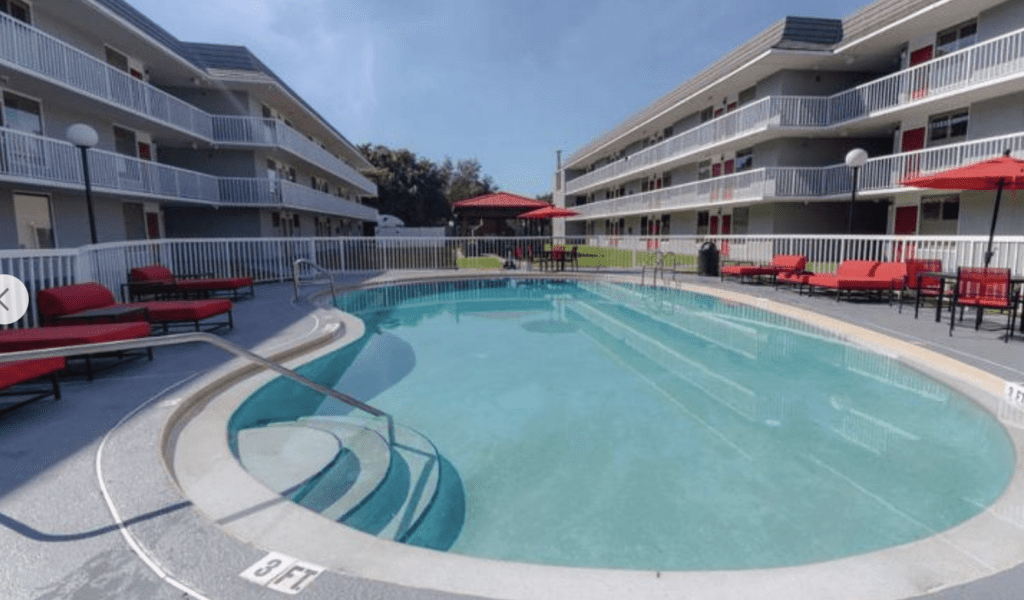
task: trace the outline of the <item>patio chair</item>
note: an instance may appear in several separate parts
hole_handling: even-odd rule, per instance
[[[550,253],[550,260],[548,261],[551,268],[553,271],[558,266],[564,269],[565,251],[564,246],[553,246],[553,247]]]
[[[566,260],[570,264],[572,265],[574,270],[578,271],[579,266],[578,255],[578,246],[574,245]]]
[[[920,276],[919,273],[930,272],[942,272],[942,261],[938,259],[911,259],[906,261],[907,267],[907,285],[904,292],[913,292],[915,307],[915,320],[919,315],[919,309],[924,298],[937,298],[940,292],[941,284],[940,278]],[[903,293],[900,295],[899,311],[901,314],[904,301]]]
[[[1008,342],[1013,333],[1013,327],[1018,301],[1018,296],[1013,286],[1009,268],[959,267],[957,273],[957,278],[950,305],[950,325],[949,334],[952,335],[956,320],[956,307],[960,306],[960,320],[962,321],[965,308],[971,306],[976,308],[975,330],[979,330],[985,309],[994,309],[1008,312],[1007,333],[1003,340]]]
[[[234,300],[255,297],[252,277],[216,278],[211,275],[176,277],[169,268],[160,265],[132,268],[129,273],[129,281],[126,285],[128,300],[133,301],[149,297],[154,299],[195,298],[208,298],[220,296],[227,296]]]
[[[724,281],[725,276],[738,277],[741,283],[747,280],[751,281],[766,276],[771,277],[773,283],[777,285],[778,275],[786,273],[803,272],[807,262],[806,255],[784,255],[780,254],[774,256],[771,263],[765,264],[742,263],[729,261],[732,263],[720,268],[720,279]]]
[[[8,412],[31,402],[53,395],[57,401],[61,398],[59,383],[56,376],[57,372],[65,367],[67,361],[62,357],[56,357],[12,362],[0,363],[0,397],[14,397],[20,400],[0,406],[0,414]],[[31,387],[27,388],[22,385],[45,377],[50,380],[50,385],[42,388]]]

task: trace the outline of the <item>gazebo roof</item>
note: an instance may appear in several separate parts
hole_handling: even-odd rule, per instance
[[[494,208],[517,209],[526,210],[547,207],[551,205],[546,202],[529,198],[506,192],[498,192],[459,201],[453,203],[453,208],[459,209],[474,208]]]

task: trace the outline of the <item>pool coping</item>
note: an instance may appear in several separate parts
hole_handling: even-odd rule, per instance
[[[676,288],[706,294],[809,322],[896,358],[965,392],[1002,423],[1016,450],[1016,469],[1003,495],[977,516],[933,537],[869,553],[798,567],[725,571],[634,571],[561,567],[499,561],[435,551],[383,540],[329,520],[297,505],[286,502],[243,469],[227,446],[227,422],[236,407],[255,390],[278,375],[247,366],[240,360],[231,361],[174,394],[181,400],[165,423],[161,443],[165,467],[197,510],[226,533],[259,549],[283,553],[347,575],[409,587],[495,598],[710,598],[757,596],[769,588],[775,596],[793,598],[911,598],[981,579],[1024,563],[1024,414],[1003,397],[1005,381],[987,372],[910,343],[844,321],[761,297],[687,283]],[[314,330],[286,332],[268,343],[282,349],[273,355],[293,368],[349,344],[363,335],[363,322],[334,308],[316,308]],[[524,273],[460,272],[453,274],[393,273],[367,280],[352,290],[391,283],[459,279],[522,277]],[[638,276],[605,274],[557,275],[538,273],[525,276],[590,279],[636,283]]]

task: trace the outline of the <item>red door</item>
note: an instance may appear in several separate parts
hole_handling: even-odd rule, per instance
[[[901,151],[905,153],[923,149],[925,145],[925,138],[926,128],[919,128],[905,131],[902,136]],[[903,171],[904,178],[915,176],[920,172],[920,155],[912,155],[905,158],[905,162]]]
[[[915,70],[911,76],[911,95],[912,99],[920,99],[927,95],[930,67],[923,67]],[[912,67],[919,65],[931,60],[933,53],[933,46],[927,46],[911,52],[909,66]]]
[[[710,217],[709,226],[709,231],[710,235],[717,235],[719,228],[719,217],[716,215]]]
[[[158,213],[147,212],[146,215],[147,233],[149,239],[157,239],[160,237],[159,230],[159,217]]]
[[[918,208],[915,206],[897,206],[893,231],[894,235],[915,235],[917,231]],[[902,261],[913,259],[915,254],[915,248],[913,242],[896,242],[894,246],[893,260],[898,261]]]
[[[725,187],[723,191],[723,199],[731,199],[733,190],[734,181],[731,179],[725,182]],[[735,161],[734,159],[729,159],[724,162],[724,174],[729,175],[734,173]]]

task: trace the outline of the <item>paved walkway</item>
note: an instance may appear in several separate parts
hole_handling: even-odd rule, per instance
[[[181,599],[195,596],[216,599],[281,598],[283,594],[245,582],[237,575],[266,554],[225,535],[182,498],[161,463],[156,436],[174,405],[164,399],[175,387],[229,360],[230,356],[211,346],[191,345],[155,349],[155,360],[120,363],[88,382],[82,377],[64,380],[62,401],[42,400],[0,417],[0,591],[4,599]],[[1024,335],[1003,344],[994,328],[997,319],[986,320],[987,329],[960,328],[949,338],[947,323],[935,324],[932,311],[915,320],[911,309],[898,314],[895,305],[839,301],[823,296],[798,296],[795,292],[685,275],[685,281],[749,293],[821,313],[902,338],[986,370],[1004,379],[1024,382]],[[250,349],[308,314],[313,306],[304,301],[292,303],[290,284],[258,285],[255,299],[236,303],[235,329],[224,334],[225,339]],[[452,598],[446,594],[358,580],[329,571],[300,596],[304,598]],[[1018,568],[973,585],[970,591],[944,590],[929,598],[1016,598],[1024,585],[1024,569]],[[338,277],[339,285],[355,284],[361,277]],[[132,532],[123,536],[118,519]]]

